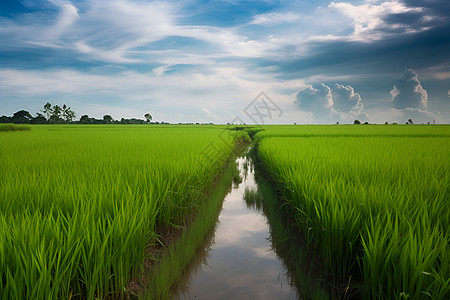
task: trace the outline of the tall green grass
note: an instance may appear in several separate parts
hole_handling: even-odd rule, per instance
[[[27,131],[31,129],[30,126],[24,125],[6,124],[0,124],[0,132],[6,132],[23,131]]]
[[[265,131],[257,133],[256,138],[258,139],[268,137],[316,137],[323,136],[321,137],[351,136],[355,137],[364,136],[384,136],[388,137],[407,136],[430,137],[435,136],[445,136],[450,137],[450,126],[446,125],[294,125],[268,125],[260,127]]]
[[[177,227],[182,219],[200,204],[201,195],[211,184],[231,152],[234,144],[232,135],[220,135],[223,129],[211,126],[207,128],[172,126],[167,127],[131,126],[33,126],[33,130],[19,135],[0,134],[0,279],[0,299],[69,299],[74,297],[92,299],[126,294],[126,287],[133,273],[141,271],[146,247],[158,243],[159,229]],[[206,155],[202,150],[212,143],[215,148],[215,155]]]
[[[329,269],[338,281],[346,281],[354,274],[359,274],[363,283],[363,299],[448,299],[450,291],[450,198],[450,138],[446,137],[448,127],[440,127],[442,131],[431,137],[424,137],[420,134],[413,137],[398,136],[392,125],[392,134],[385,131],[377,136],[365,136],[353,133],[347,128],[342,137],[334,128],[327,134],[326,129],[318,129],[319,137],[302,137],[298,134],[290,137],[273,137],[276,133],[268,131],[260,133],[259,152],[260,158],[283,192],[284,197],[297,213],[297,223],[307,233],[310,242],[318,241]]]

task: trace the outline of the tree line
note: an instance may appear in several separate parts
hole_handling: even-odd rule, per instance
[[[355,119],[353,123],[353,124],[358,125],[363,123],[357,119]],[[411,118],[407,120],[405,124],[414,124],[413,120]],[[369,124],[367,121],[362,124],[366,125]],[[384,123],[385,125],[390,124],[387,121]],[[398,123],[395,122],[391,124],[395,125]],[[429,120],[427,123],[428,124],[430,124]],[[339,124],[339,122],[336,123]]]
[[[6,116],[4,115],[0,117],[0,123],[30,124],[149,124],[152,120],[152,116],[148,113],[144,114],[145,120],[134,118],[129,119],[121,118],[121,120],[114,120],[111,115],[104,115],[102,119],[93,118],[86,115],[81,116],[79,121],[75,121],[76,113],[68,106],[65,104],[61,105],[53,105],[48,102],[43,106],[43,110],[37,113],[34,118],[27,110],[20,110],[13,114],[13,116]],[[160,123],[155,121],[155,124],[169,124],[165,122]]]

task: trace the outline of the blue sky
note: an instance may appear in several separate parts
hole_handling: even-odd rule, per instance
[[[115,118],[141,118],[149,111],[156,121],[228,123],[238,118],[248,123],[252,122],[242,111],[263,91],[283,112],[265,123],[351,123],[355,118],[371,122],[406,122],[410,117],[416,122],[450,123],[450,0],[426,0],[296,1],[253,1],[217,0],[213,1],[79,0],[1,0],[0,8],[0,115],[11,115],[22,108],[36,114],[47,101],[56,104],[68,104],[80,116],[84,114],[99,118],[108,113]]]

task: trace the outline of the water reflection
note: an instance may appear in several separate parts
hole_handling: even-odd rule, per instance
[[[215,231],[211,233],[207,243],[193,263],[192,268],[178,286],[176,299],[297,299],[298,297],[294,288],[290,285],[285,268],[272,249],[269,226],[266,218],[261,211],[261,202],[257,201],[259,196],[257,183],[255,182],[253,166],[251,158],[237,158],[242,182],[235,185],[224,201],[223,206]]]

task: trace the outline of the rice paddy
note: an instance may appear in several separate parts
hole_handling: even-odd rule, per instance
[[[450,290],[450,257],[449,253],[450,233],[449,187],[450,179],[450,131],[448,126],[318,126],[284,127],[280,126],[257,134],[259,141],[258,153],[264,165],[282,193],[285,200],[295,212],[298,227],[307,234],[309,242],[318,244],[328,268],[337,281],[345,282],[360,277],[362,299],[448,299]]]
[[[233,135],[219,135],[224,130],[212,127],[199,127],[91,126],[33,126],[31,131],[0,134],[0,234],[0,299],[54,299],[118,297],[127,293],[126,287],[133,274],[141,270],[147,245],[158,245],[160,228],[177,228],[185,216],[198,206],[205,190],[210,186],[230,155],[234,145]],[[215,155],[206,155],[201,152],[212,142],[215,146]]]
[[[450,127],[429,125],[305,126],[267,126],[227,132],[224,126],[119,126],[33,125],[24,130],[0,130],[0,279],[0,299],[82,299],[134,297],[134,292],[129,287],[130,281],[144,272],[146,260],[161,265],[148,273],[147,283],[152,284],[153,298],[168,298],[170,288],[196,250],[197,244],[213,225],[221,196],[227,188],[214,188],[239,139],[248,142],[249,136],[254,136],[258,158],[283,199],[294,216],[295,227],[306,235],[308,245],[316,247],[334,281],[353,284],[362,299],[448,299],[450,291],[450,150]],[[191,227],[192,235],[182,235],[165,257],[157,257],[148,249],[161,247],[165,234],[178,231],[186,232],[186,219],[197,217]],[[229,182],[240,180],[231,167],[225,176]],[[263,197],[247,191],[246,200]]]

